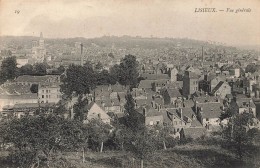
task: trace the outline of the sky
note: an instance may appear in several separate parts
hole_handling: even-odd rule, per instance
[[[36,0],[0,0],[0,36],[8,35],[17,36],[39,36],[42,31],[45,38],[63,38],[82,37],[89,38],[105,36],[120,36],[124,35],[148,37],[152,36],[155,37],[185,38],[208,41],[215,41],[232,45],[260,45],[260,0],[163,0]],[[195,8],[216,8],[217,12],[210,13],[208,12],[195,13]],[[238,8],[250,9],[250,12],[243,12],[235,13]],[[227,8],[234,9],[234,12],[226,12]],[[218,10],[224,10],[223,12]]]

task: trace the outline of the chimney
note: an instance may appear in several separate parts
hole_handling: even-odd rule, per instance
[[[80,44],[81,48],[80,55],[81,61],[80,59],[81,63],[80,61],[82,67],[83,65],[83,44],[82,43]]]
[[[111,105],[114,106],[114,101],[111,101]]]
[[[147,112],[145,106],[143,109],[143,114],[145,117]]]
[[[179,110],[181,119],[183,119],[183,112],[181,107]]]
[[[105,103],[103,102],[101,103],[104,108],[105,104]]]

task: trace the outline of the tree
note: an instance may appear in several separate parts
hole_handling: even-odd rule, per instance
[[[62,76],[62,78],[61,79],[63,84],[61,85],[61,89],[63,93],[64,93],[68,96],[69,96],[70,98],[75,91],[76,95],[80,95],[90,93],[90,90],[95,88],[96,84],[96,75],[91,65],[87,64],[83,65],[85,66],[74,65],[70,65],[66,71],[66,74]]]
[[[135,136],[134,141],[133,140],[131,144],[130,150],[135,156],[141,160],[141,168],[143,168],[144,163],[144,159],[148,158],[154,153],[156,149],[155,146],[156,142],[154,138],[147,133],[147,130],[143,130],[145,131],[138,133],[133,136]]]
[[[113,82],[111,82],[111,78],[109,72],[106,70],[102,70],[99,74],[98,72],[97,79],[97,85],[107,85],[112,83],[113,85]]]
[[[112,84],[116,84],[116,82],[119,82],[120,74],[120,70],[121,72],[120,67],[120,66],[116,64],[115,66],[114,64],[114,66],[110,68],[111,83]]]
[[[47,73],[47,67],[49,66],[43,63],[36,63],[34,66],[34,71],[36,75],[46,75]]]
[[[245,72],[248,73],[248,72],[252,73],[256,72],[259,68],[259,66],[252,63],[250,64],[248,64],[245,69]]]
[[[61,101],[59,101],[55,106],[53,110],[53,113],[58,116],[63,117],[65,113],[68,113],[69,111],[65,106],[65,104]]]
[[[97,70],[101,70],[103,67],[102,63],[100,61],[96,64],[95,69]]]
[[[74,120],[67,120],[57,116],[53,115],[42,115],[35,117],[29,116],[18,119],[14,119],[7,124],[6,130],[7,130],[3,136],[7,143],[12,143],[14,148],[12,150],[12,156],[13,160],[23,167],[33,167],[37,165],[37,167],[47,164],[48,168],[49,166],[56,167],[55,164],[56,160],[55,160],[57,152],[70,151],[81,148],[82,144],[84,144],[88,135],[82,128],[82,124]]]
[[[87,111],[85,110],[85,106],[88,105],[88,99],[86,98],[87,99],[82,99],[82,98],[81,94],[78,98],[78,102],[76,104],[75,103],[73,107],[74,115],[74,119],[78,120],[82,122],[84,122],[82,121],[86,118],[84,117],[87,116]]]
[[[95,142],[97,142],[100,146],[99,150],[102,154],[103,151],[104,143],[107,139],[108,141],[108,136],[111,129],[111,126],[102,122],[101,120],[97,119],[92,119],[88,124],[90,139]]]
[[[160,149],[162,146],[165,151],[167,149],[167,145],[166,144],[169,138],[173,139],[173,138],[169,136],[170,132],[170,129],[167,127],[155,126],[151,128],[150,128],[148,132],[150,136],[153,136],[155,140],[159,143],[158,146]]]
[[[125,145],[126,143],[128,147],[129,145],[129,144],[134,136],[133,136],[134,134],[131,129],[126,128],[125,126],[122,126],[115,131],[115,135],[114,139],[116,145],[117,144],[121,150],[125,150]]]
[[[247,127],[253,123],[253,118],[254,118],[253,114],[247,113],[238,114],[236,113],[232,113],[235,115],[231,115],[230,119],[229,120],[228,126],[223,130],[224,138],[230,142],[231,146],[231,147],[235,147],[237,154],[241,160],[246,150],[246,146],[252,142],[247,132]]]
[[[126,55],[121,61],[120,65],[120,69],[119,80],[120,84],[125,85],[129,85],[131,89],[132,88],[136,87],[138,83],[138,75],[139,77],[138,68],[138,61],[136,61],[136,57],[132,55]]]
[[[1,84],[7,81],[7,80],[11,80],[18,76],[18,70],[17,66],[16,57],[9,57],[5,59],[4,59],[1,66],[0,77],[0,84]]]
[[[136,111],[135,106],[134,100],[131,94],[129,92],[126,96],[126,104],[124,105],[125,111],[124,110],[125,116],[125,122],[124,124],[133,131],[135,132],[144,128],[144,117]]]
[[[65,69],[64,66],[61,65],[61,66],[56,69],[52,71],[52,74],[56,74],[61,75],[63,72],[64,74]]]
[[[32,65],[31,64],[27,64],[23,66],[20,68],[20,74],[23,75],[31,75],[35,73]]]
[[[38,93],[38,84],[32,84],[30,88],[30,91],[33,93]]]

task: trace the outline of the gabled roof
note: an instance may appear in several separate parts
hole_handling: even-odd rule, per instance
[[[222,81],[220,81],[212,91],[211,94],[215,94],[217,92],[215,91],[219,91],[217,90],[225,83]]]
[[[139,85],[138,88],[142,88],[147,89],[152,88],[152,83],[156,82],[156,80],[141,80]]]
[[[213,103],[213,102],[211,103],[206,103],[197,105],[202,108],[202,114],[201,114],[203,118],[219,118],[220,114],[221,116],[222,110],[221,108],[222,104],[217,102]]]
[[[162,112],[161,112],[154,108],[149,105],[147,105],[144,107],[140,107],[136,110],[141,114],[143,114],[143,109],[145,108],[146,110],[146,117],[161,116],[163,115]]]
[[[167,91],[169,95],[171,98],[176,97],[182,97],[181,93],[180,93],[179,89],[167,89]]]
[[[0,99],[33,99],[38,100],[38,98],[37,93],[29,93],[31,94],[27,94],[15,95],[0,95]]]
[[[15,82],[24,82],[37,83],[41,83],[45,82],[49,79],[54,79],[58,77],[58,75],[51,75],[39,76],[23,75],[18,77],[15,79]]]

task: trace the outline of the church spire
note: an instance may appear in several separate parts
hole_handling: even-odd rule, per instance
[[[41,31],[40,35],[40,39],[43,39],[43,35]]]

